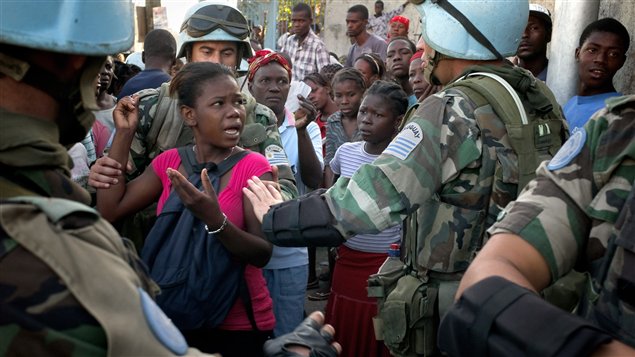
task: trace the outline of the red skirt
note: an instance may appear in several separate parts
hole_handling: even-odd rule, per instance
[[[336,332],[335,340],[342,345],[342,352],[341,357],[389,357],[390,353],[382,341],[377,341],[375,337],[372,319],[377,313],[376,299],[367,297],[367,281],[369,276],[376,273],[387,257],[386,253],[379,254],[362,252],[354,250],[343,245],[338,248],[338,256],[334,268],[331,289],[331,293],[326,306],[326,322],[334,326]]]

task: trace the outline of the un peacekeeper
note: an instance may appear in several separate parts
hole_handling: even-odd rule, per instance
[[[239,10],[223,2],[215,1],[204,1],[194,5],[187,11],[179,35],[179,45],[178,58],[185,57],[188,62],[211,62],[224,64],[238,71],[242,59],[247,59],[253,55],[249,39],[249,23]],[[140,92],[139,104],[140,122],[131,147],[131,154],[134,165],[133,170],[140,174],[157,155],[168,149],[189,144],[193,141],[193,135],[190,128],[184,125],[178,110],[177,99],[169,97],[169,82],[164,84],[157,90],[145,90]],[[241,146],[262,153],[271,164],[278,167],[279,182],[285,199],[289,199],[297,196],[295,180],[286,155],[282,147],[275,114],[267,107],[259,103],[245,90],[247,116],[244,130],[241,136]]]
[[[440,348],[452,356],[635,356],[635,350],[635,174],[635,95],[607,100],[606,107],[595,114],[585,127],[577,130],[552,160],[539,168],[536,179],[529,184],[515,202],[506,207],[499,219],[489,230],[491,237],[465,274],[458,291],[458,301],[442,321],[439,334]],[[585,295],[574,315],[554,307],[540,299],[536,293],[575,267],[590,275]]]
[[[417,6],[422,18],[422,32],[425,42],[424,74],[430,83],[446,85],[444,90],[424,100],[399,134],[372,165],[364,165],[348,180],[340,178],[331,189],[272,207],[263,218],[263,230],[270,241],[279,246],[313,246],[338,245],[357,233],[377,233],[406,219],[402,252],[407,268],[396,289],[391,288],[377,292],[379,299],[379,329],[383,329],[383,340],[394,356],[437,355],[436,332],[440,315],[451,305],[461,276],[482,244],[486,228],[493,223],[500,210],[516,197],[525,182],[530,180],[540,161],[538,144],[543,141],[545,154],[555,153],[563,143],[564,128],[560,109],[549,89],[525,70],[513,67],[503,58],[515,53],[528,18],[529,6],[527,1],[443,1],[420,2]],[[553,118],[546,124],[511,123],[512,133],[494,107],[499,104],[485,100],[481,94],[465,87],[474,73],[480,82],[495,74],[503,83],[487,84],[503,91],[503,96],[517,95],[526,113],[513,106],[513,116],[528,115]],[[532,138],[526,147],[513,146],[518,137]],[[255,209],[268,204],[257,200],[259,195],[251,195]],[[535,159],[527,165],[527,147]],[[400,299],[410,299],[399,306]],[[504,84],[514,89],[505,91]]]
[[[153,301],[154,285],[141,267],[140,261],[110,225],[88,206],[89,194],[70,179],[71,162],[66,148],[83,139],[95,120],[92,112],[97,106],[93,83],[108,55],[129,49],[134,42],[132,3],[123,1],[101,2],[98,8],[89,2],[50,0],[46,1],[2,1],[0,15],[0,348],[1,356],[153,356],[202,355],[199,351],[188,348],[184,338]],[[334,330],[328,326],[320,329],[324,317],[314,314],[291,334],[270,341],[267,346],[267,356],[292,356],[307,355],[334,356],[342,349],[337,343],[330,344]],[[27,26],[26,19],[36,19]]]

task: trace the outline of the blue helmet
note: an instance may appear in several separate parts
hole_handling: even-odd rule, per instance
[[[476,60],[493,60],[514,55],[517,50],[522,34],[526,26],[529,13],[529,2],[525,0],[452,0],[422,0],[413,0],[421,16],[423,38],[428,45],[440,53],[453,58]]]
[[[56,100],[59,105],[57,124],[59,128],[59,143],[69,146],[83,139],[95,120],[92,111],[98,109],[95,92],[95,81],[105,60],[107,55],[129,50],[134,43],[134,27],[132,5],[130,1],[118,0],[48,0],[44,1],[24,0],[0,0],[0,43],[7,45],[1,53],[4,61],[0,64],[0,72],[15,79],[41,90]],[[47,75],[49,71],[32,62],[37,52],[55,52],[67,55],[82,55],[86,58],[83,66],[75,78],[63,82],[54,76]]]
[[[58,0],[34,1],[3,1],[0,5],[0,43],[42,50],[72,54],[78,54],[96,56],[113,54],[129,50],[132,46],[134,41],[134,25],[132,4],[128,1],[117,0],[83,1],[74,0],[70,1]]]

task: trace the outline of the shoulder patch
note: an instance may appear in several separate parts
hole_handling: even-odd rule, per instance
[[[280,146],[272,144],[266,147],[264,151],[264,155],[271,165],[290,165],[286,155],[284,151]]]
[[[415,123],[410,123],[405,125],[401,131],[393,140],[384,151],[383,153],[391,155],[404,161],[423,139],[423,133],[419,125]]]
[[[576,128],[571,136],[548,163],[547,168],[551,171],[558,170],[569,164],[580,152],[584,146],[587,138],[587,134],[585,128]]]
[[[143,313],[152,332],[157,339],[161,343],[172,352],[177,355],[185,355],[188,350],[188,345],[184,337],[178,329],[152,299],[142,288],[137,288],[140,294]]]

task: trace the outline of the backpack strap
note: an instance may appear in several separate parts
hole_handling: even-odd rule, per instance
[[[549,113],[545,113],[536,116],[538,109],[528,112],[519,96],[510,84],[501,77],[495,74],[486,72],[475,72],[463,77],[445,88],[456,88],[464,92],[478,106],[490,105],[505,125],[511,146],[518,158],[518,188],[522,189],[531,180],[535,177],[535,171],[542,160],[550,159],[560,147],[563,141],[560,135],[563,129],[562,119],[560,113],[552,108]],[[481,129],[493,125],[486,121],[478,120],[477,116],[478,125]]]
[[[185,170],[189,177],[190,182],[197,177],[191,177],[197,174],[204,168],[207,168],[209,177],[213,187],[218,192],[219,188],[220,178],[232,168],[249,153],[246,149],[229,157],[218,164],[211,163],[203,164],[198,164],[196,158],[195,153],[193,149],[193,145],[183,146],[178,148],[178,152]],[[251,297],[244,275],[244,270],[240,281],[239,292],[239,296],[243,302],[246,310],[247,316],[254,330],[258,331],[258,329],[253,310]],[[241,266],[244,268],[244,264]]]
[[[188,146],[179,147],[177,150],[179,155],[181,159],[181,162],[188,176],[191,176],[194,172],[194,167],[197,163],[196,159],[193,145],[186,145]]]
[[[502,86],[510,96],[501,95],[501,91],[490,85],[485,84],[476,77],[472,81],[466,82],[460,82],[459,85],[464,85],[478,91],[488,102],[507,124],[511,118],[515,118],[519,115],[522,125],[528,125],[529,121],[521,99],[511,85],[501,77],[495,74],[486,72],[475,72],[461,78],[482,76],[493,80]],[[511,108],[517,108],[517,113]]]

